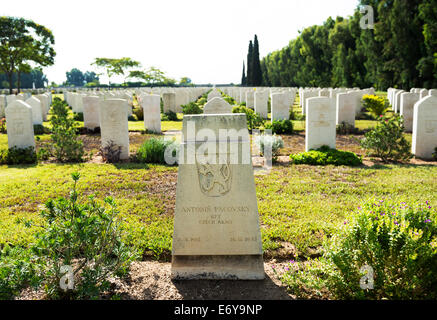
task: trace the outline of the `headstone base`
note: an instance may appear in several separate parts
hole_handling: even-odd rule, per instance
[[[224,256],[172,256],[172,265],[171,278],[174,280],[263,280],[265,277],[263,259],[263,255],[228,255]]]

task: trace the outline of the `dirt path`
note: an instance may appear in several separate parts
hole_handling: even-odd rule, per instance
[[[262,281],[220,281],[216,280],[212,281],[201,280],[193,281],[173,281],[170,279],[171,267],[171,263],[163,263],[151,261],[137,262],[132,264],[129,278],[123,281],[117,281],[113,283],[112,293],[119,295],[122,299],[135,300],[247,300],[289,300],[295,298],[288,294],[285,287],[282,285],[275,275],[272,268],[273,264],[278,269],[282,270],[285,265],[273,262],[269,262],[265,263],[266,278]]]

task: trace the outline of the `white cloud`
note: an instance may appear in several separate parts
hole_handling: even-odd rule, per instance
[[[171,77],[178,79],[187,75],[196,83],[240,83],[242,63],[245,58],[249,41],[256,33],[259,39],[261,56],[283,47],[305,27],[321,23],[331,16],[350,16],[359,2],[356,0],[224,0],[220,1],[202,0],[159,0],[151,1],[129,0],[118,1],[112,0],[76,0],[72,2],[48,0],[14,0],[2,4],[0,14],[28,18],[51,29],[55,37],[57,54],[54,66],[44,69],[50,81],[61,82],[65,81],[65,72],[75,67],[83,71],[94,70],[90,65],[95,57],[130,57],[141,62],[144,67],[155,66],[162,69]]]

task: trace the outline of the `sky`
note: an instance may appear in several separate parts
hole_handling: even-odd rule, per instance
[[[43,69],[50,82],[63,83],[66,79],[66,72],[75,67],[82,71],[99,71],[90,65],[96,57],[118,58],[129,57],[142,63],[143,70],[153,66],[165,72],[168,77],[178,80],[183,77],[190,77],[194,83],[207,84],[241,83],[242,63],[246,58],[249,41],[257,34],[259,41],[261,58],[271,52],[283,48],[306,27],[322,23],[330,16],[351,16],[358,4],[357,0],[224,0],[217,1],[205,0],[76,0],[72,1],[58,0],[15,0],[3,2],[0,7],[0,15],[20,17],[32,20],[50,29],[54,33],[56,57],[54,65]],[[103,84],[108,81],[104,75],[100,79]],[[118,78],[112,78],[111,82],[117,82]]]

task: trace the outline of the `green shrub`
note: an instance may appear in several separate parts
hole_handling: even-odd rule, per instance
[[[203,109],[198,104],[194,102],[190,102],[190,103],[186,105],[182,105],[182,111],[184,115],[198,114],[202,114],[203,113]]]
[[[71,174],[75,183],[68,199],[62,198],[47,201],[45,208],[40,214],[43,220],[42,231],[38,232],[33,250],[39,258],[39,262],[44,270],[44,287],[49,298],[90,299],[95,299],[109,287],[108,276],[116,277],[127,273],[129,265],[135,256],[125,245],[121,240],[122,234],[121,222],[118,218],[119,213],[113,198],[105,198],[106,207],[101,207],[91,195],[86,203],[79,203],[79,195],[76,189],[79,173]],[[60,283],[64,276],[62,270],[64,266],[69,266],[74,275],[74,285],[72,289],[65,290],[61,288]],[[28,226],[32,225],[31,221],[26,223]]]
[[[133,109],[133,113],[136,117],[138,121],[142,121],[144,120],[144,116],[143,109],[140,107]]]
[[[147,163],[166,164],[165,156],[165,152],[166,148],[173,148],[172,155],[174,156],[176,155],[178,146],[176,144],[174,140],[168,140],[152,138],[143,143],[137,152],[136,157],[139,162],[143,163]]]
[[[400,116],[395,114],[392,118],[385,117],[381,118],[376,127],[365,134],[365,138],[361,142],[362,147],[367,150],[367,154],[382,158],[382,162],[399,161],[409,161],[413,156],[410,151],[411,147],[410,143],[404,138],[404,129],[403,120]]]
[[[37,152],[37,157],[38,161],[45,161],[49,159],[51,155],[51,154],[50,150],[43,147],[41,147]]]
[[[364,108],[373,115],[375,119],[377,119],[383,115],[387,109],[388,105],[388,101],[384,97],[380,97],[373,95],[364,95],[362,99]]]
[[[52,116],[50,120],[52,127],[52,133],[51,138],[53,142],[53,155],[61,162],[82,162],[84,154],[83,142],[78,139],[75,124],[75,120],[68,116],[68,110],[65,103],[63,101],[55,99],[52,108]]]
[[[6,117],[5,119],[4,117],[0,119],[0,133],[7,133],[6,128]]]
[[[359,134],[359,129],[352,125],[344,122],[340,123],[342,124],[337,125],[336,130],[337,134],[341,135],[358,134]]]
[[[248,128],[251,132],[254,128],[255,129],[259,128],[264,125],[264,121],[259,114],[256,114],[253,110],[242,105],[234,107],[233,106],[232,113],[245,113],[247,120]]]
[[[202,96],[197,102],[198,105],[201,106],[205,105],[207,102],[207,98]]]
[[[162,118],[163,121],[179,121],[179,120],[176,113],[172,111],[168,111],[165,113],[164,114]]]
[[[343,229],[327,244],[326,255],[328,261],[332,262],[335,270],[330,281],[331,289],[341,298],[392,299],[437,299],[437,212],[427,203],[419,205],[396,204],[392,202],[380,200],[368,202],[356,213],[350,215],[344,225]],[[364,276],[359,272],[364,264],[372,267],[374,274],[374,290],[361,290],[360,285],[360,279]]]
[[[327,146],[324,146],[316,150],[312,150],[303,153],[290,155],[290,159],[292,160],[294,164],[320,165],[351,166],[357,166],[362,164],[362,158],[354,153],[332,149]]]
[[[33,147],[23,148],[11,147],[13,148],[0,150],[0,164],[16,165],[23,164],[33,164],[37,163],[37,155]]]
[[[128,121],[138,121],[138,119],[135,114],[131,114],[133,115],[128,116]]]
[[[41,284],[41,272],[37,257],[30,249],[26,249],[19,247],[10,247],[7,243],[0,252],[0,300],[11,300],[16,296],[20,294],[21,290],[29,286],[35,289]]]
[[[50,130],[42,125],[35,125],[33,126],[34,130],[34,134],[36,135],[49,134],[50,132]]]
[[[73,119],[76,121],[82,122],[84,121],[84,117],[82,112],[76,113],[75,111],[73,114]]]
[[[267,129],[273,130],[272,131],[272,133],[277,134],[292,134],[293,132],[293,125],[292,121],[288,120],[276,120],[271,123],[267,123],[265,127]]]
[[[280,153],[279,154],[280,149],[284,147],[284,143],[282,138],[280,136],[272,135],[268,135],[262,134],[255,137],[255,143],[259,149],[261,153],[265,156],[263,152],[266,148],[271,150],[272,160],[276,162],[278,157]]]

